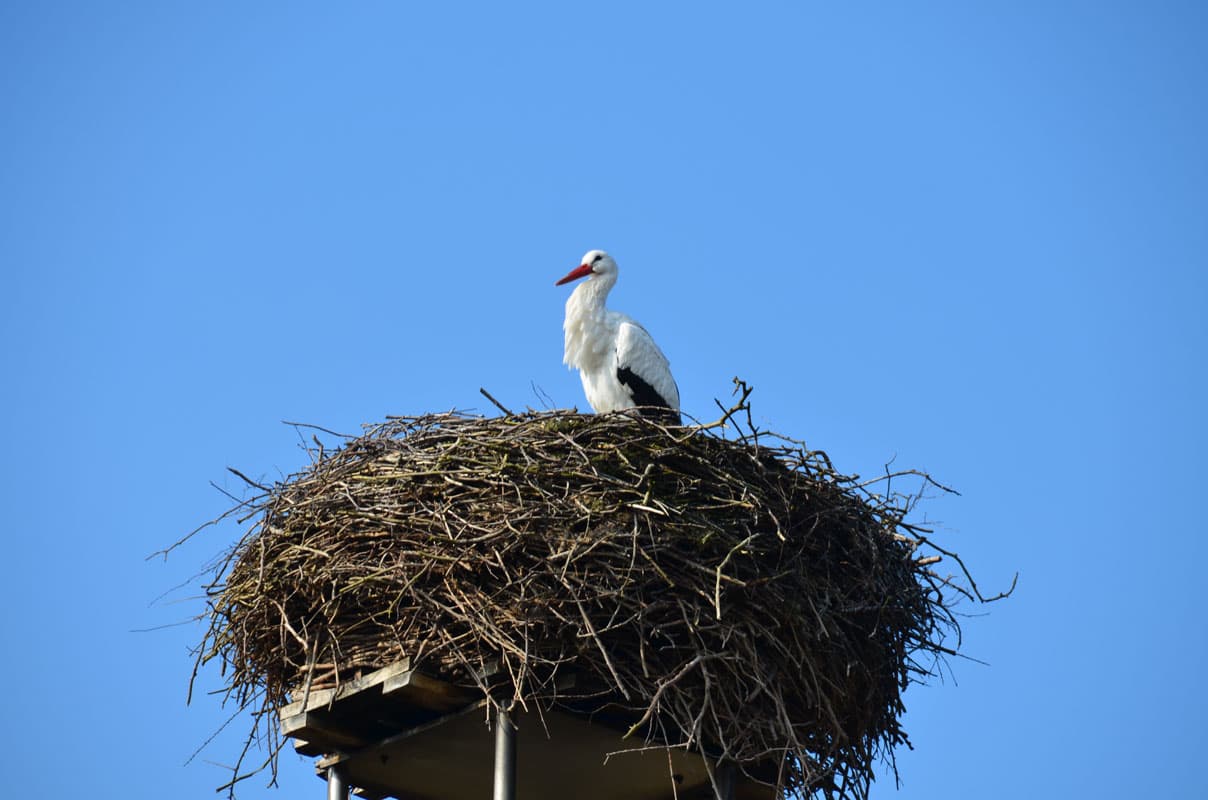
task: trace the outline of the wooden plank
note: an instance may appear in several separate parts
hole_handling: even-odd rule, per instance
[[[370,744],[370,740],[333,720],[330,716],[312,712],[303,712],[282,720],[282,736],[305,739],[313,747],[321,747],[323,752],[345,749],[358,749]]]
[[[294,716],[309,708],[314,708],[328,704],[335,695],[335,688],[327,689],[313,690],[303,698],[283,706],[278,712],[281,719]]]
[[[463,707],[481,695],[478,691],[464,689],[426,675],[414,670],[394,674],[382,683],[383,694],[392,697],[400,697],[417,706],[434,711],[447,712]]]
[[[324,706],[329,706],[340,700],[384,682],[397,675],[410,670],[410,658],[404,658],[387,666],[334,688],[313,690],[309,694],[281,708],[279,715],[282,719],[295,715],[305,710],[311,710]]]
[[[303,756],[314,757],[322,755],[324,751],[321,746],[311,743],[303,739],[295,738],[293,742],[293,746],[296,753]]]
[[[333,689],[318,691],[280,709],[281,735],[296,740],[295,751],[310,756],[355,751],[455,711],[465,709],[481,699],[481,692],[461,688],[410,669],[408,660],[402,660]]]

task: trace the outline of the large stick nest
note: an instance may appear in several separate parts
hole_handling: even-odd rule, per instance
[[[558,411],[487,418],[442,414],[390,420],[332,451],[316,450],[313,463],[249,503],[256,523],[217,571],[199,663],[220,659],[230,694],[272,729],[276,711],[291,695],[408,657],[414,667],[462,684],[480,685],[496,703],[604,705],[632,714],[634,735],[723,757],[792,791],[865,797],[877,762],[907,740],[899,722],[904,688],[933,670],[956,626],[943,591],[964,588],[931,571],[925,531],[904,521],[917,495],[901,495],[835,472],[824,453],[754,430],[734,441],[700,429],[667,427],[623,414],[588,416]],[[574,672],[573,696],[557,688]]]

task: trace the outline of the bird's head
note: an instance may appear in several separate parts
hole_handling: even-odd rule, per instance
[[[591,250],[583,256],[580,265],[556,282],[556,285],[562,285],[589,276],[615,276],[617,271],[616,261],[603,250]]]

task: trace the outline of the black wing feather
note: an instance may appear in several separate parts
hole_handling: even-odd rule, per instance
[[[651,415],[671,424],[679,425],[681,421],[680,414],[672,408],[670,402],[659,394],[650,384],[627,367],[618,367],[617,373],[618,380],[627,388],[633,399],[635,405],[643,407],[657,407],[661,410]]]

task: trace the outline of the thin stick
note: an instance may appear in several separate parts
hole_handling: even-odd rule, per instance
[[[480,387],[480,392],[507,416],[516,416],[512,411],[503,405],[483,387]]]

